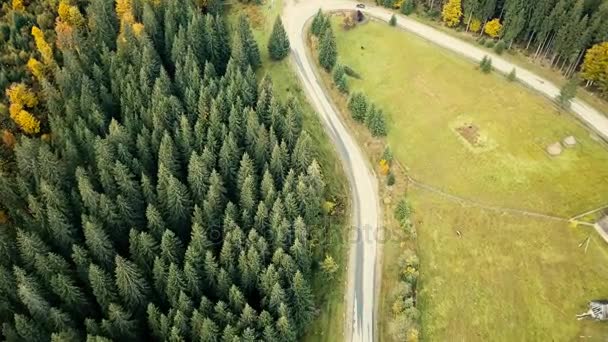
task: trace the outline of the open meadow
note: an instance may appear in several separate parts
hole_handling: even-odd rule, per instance
[[[608,152],[605,146],[568,113],[560,112],[551,101],[496,73],[484,74],[472,63],[413,35],[373,20],[350,30],[343,30],[341,15],[332,19],[338,50],[338,62],[348,66],[361,75],[361,79],[348,78],[351,91],[362,91],[386,113],[389,130],[387,140],[397,160],[422,187],[411,184],[407,193],[414,212],[413,219],[418,235],[418,251],[421,262],[421,287],[418,300],[422,321],[422,337],[427,340],[571,340],[585,335],[595,339],[608,337],[608,326],[597,323],[577,321],[575,315],[586,310],[587,301],[608,296],[608,248],[588,225],[575,227],[567,222],[567,218],[606,204],[608,200]],[[578,143],[557,156],[549,156],[546,146],[573,135]],[[383,292],[394,284],[397,264],[384,259]],[[385,304],[381,309],[381,337],[385,340],[389,337],[382,321],[389,319],[391,308]],[[394,255],[400,244],[385,244],[385,255]],[[558,219],[530,216],[523,212],[547,215]],[[578,247],[590,235],[589,246]]]

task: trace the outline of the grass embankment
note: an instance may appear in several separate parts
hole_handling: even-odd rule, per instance
[[[405,165],[410,176],[443,191],[480,203],[567,217],[601,206],[607,202],[608,178],[608,151],[597,141],[569,114],[559,112],[551,102],[516,83],[508,82],[503,75],[480,73],[469,61],[410,34],[373,21],[349,31],[342,30],[337,17],[332,20],[337,39],[339,60],[362,75],[362,80],[349,79],[351,90],[361,90],[386,112],[389,123],[388,140],[396,159]],[[413,206],[421,266],[421,289],[419,303],[422,314],[422,338],[430,340],[568,340],[587,335],[596,339],[608,337],[608,326],[593,322],[576,322],[575,314],[585,311],[587,300],[600,298],[608,293],[608,249],[589,227],[572,228],[565,222],[483,209],[471,203],[462,203],[411,185],[407,193]],[[395,282],[396,266],[391,256],[399,255],[400,243],[391,243],[384,246],[383,297]],[[569,135],[574,135],[579,143],[556,157],[549,157],[544,148],[548,145]],[[385,323],[390,319],[391,309],[383,302],[379,318],[382,340],[389,340]],[[347,117],[345,98],[332,89],[336,103]],[[359,139],[365,138],[365,128],[351,123]],[[579,245],[590,234],[592,238],[586,253]],[[467,139],[472,129],[477,142],[472,145]],[[374,152],[375,145],[363,139],[362,143]],[[324,75],[325,85],[332,90],[330,77]]]
[[[289,57],[282,61],[272,61],[268,55],[267,44],[275,18],[282,10],[282,0],[274,0],[261,5],[249,5],[235,4],[230,7],[228,16],[230,24],[235,25],[240,14],[245,14],[249,18],[261,53],[262,65],[258,73],[259,79],[268,73],[273,81],[275,90],[285,102],[290,96],[294,96],[298,99],[304,110],[304,129],[311,135],[329,192],[332,196],[331,200],[337,203],[336,215],[332,217],[335,221],[331,225],[333,239],[328,239],[326,247],[326,253],[334,258],[340,267],[334,280],[328,282],[319,269],[313,283],[313,287],[319,307],[319,314],[313,323],[304,339],[306,341],[325,341],[330,342],[343,340],[344,316],[344,292],[345,288],[348,247],[347,239],[337,237],[346,235],[350,216],[349,200],[347,179],[331,142],[326,134],[317,115],[309,103],[290,64]]]

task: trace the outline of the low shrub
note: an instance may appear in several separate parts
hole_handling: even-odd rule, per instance
[[[361,78],[360,74],[350,67],[346,65],[343,65],[344,71],[345,72],[347,76],[358,79],[362,79]]]
[[[501,55],[504,51],[506,49],[506,45],[504,41],[500,40],[494,47],[494,51],[499,55]]]
[[[491,72],[492,70],[492,60],[488,56],[484,56],[482,60],[480,61],[480,65],[479,65],[482,72],[487,73]]]
[[[496,44],[495,41],[490,39],[490,40],[487,41],[485,45],[488,48],[493,48],[495,45]]]
[[[387,180],[387,185],[390,186],[394,185],[395,183],[395,177],[393,172],[392,171],[388,173]]]
[[[516,70],[514,67],[510,73],[509,73],[507,77],[508,81],[515,81],[517,76],[516,75]]]

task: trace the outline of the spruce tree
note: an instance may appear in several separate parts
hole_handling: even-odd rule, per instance
[[[293,319],[299,327],[299,329],[304,329],[309,323],[312,320],[315,308],[314,307],[314,301],[312,291],[302,274],[298,271],[293,279],[291,292],[292,294],[291,306],[294,310]]]
[[[278,16],[276,17],[272,32],[269,39],[268,45],[268,49],[270,57],[274,60],[281,60],[286,57],[289,53],[290,48],[290,44],[285,30],[282,23],[281,18]]]
[[[311,30],[312,34],[318,37],[322,35],[323,31],[325,28],[325,23],[327,20],[320,8],[313,19],[311,26]]]
[[[337,59],[337,48],[336,44],[335,39],[331,25],[328,25],[321,38],[319,49],[319,62],[322,67],[327,71],[331,71],[336,63]]]
[[[393,14],[390,19],[389,21],[389,25],[392,26],[396,26],[397,23],[397,19],[395,15]]]
[[[261,60],[258,46],[251,29],[249,21],[246,16],[242,15],[239,18],[238,28],[238,32],[241,41],[244,47],[246,57],[253,70],[255,70],[261,66]]]
[[[130,306],[137,307],[145,304],[147,295],[149,288],[146,281],[141,272],[135,264],[117,255],[115,259],[115,279],[118,292],[126,304]]]
[[[367,112],[368,107],[368,103],[366,98],[364,94],[360,92],[355,92],[350,98],[348,103],[348,107],[351,112],[351,116],[358,122],[364,122]]]
[[[577,92],[578,86],[580,82],[580,78],[576,74],[560,89],[560,93],[557,95],[556,100],[561,107],[565,109],[570,108],[571,102],[575,97]]]
[[[405,15],[409,15],[413,13],[415,9],[415,5],[414,0],[404,0],[403,4],[402,2],[401,13]]]
[[[333,74],[334,83],[335,83],[337,88],[343,93],[348,93],[348,85],[346,75],[344,68],[344,66],[338,64],[334,69]]]

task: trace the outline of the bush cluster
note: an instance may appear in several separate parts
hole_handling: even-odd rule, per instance
[[[352,95],[348,103],[348,107],[351,112],[351,116],[357,121],[366,124],[371,133],[374,137],[385,136],[387,133],[387,127],[383,111],[381,109],[377,108],[375,104],[369,102],[365,95],[363,93],[357,92]]]
[[[389,324],[391,334],[395,340],[404,341],[417,341],[419,333],[419,312],[417,308],[417,289],[419,273],[419,259],[414,250],[406,249],[403,252],[398,261],[399,269],[399,282],[397,286],[393,291],[391,295],[393,317]],[[411,209],[405,198],[401,199],[397,205],[394,214],[401,227],[408,235],[412,239],[417,238],[410,220]]]

